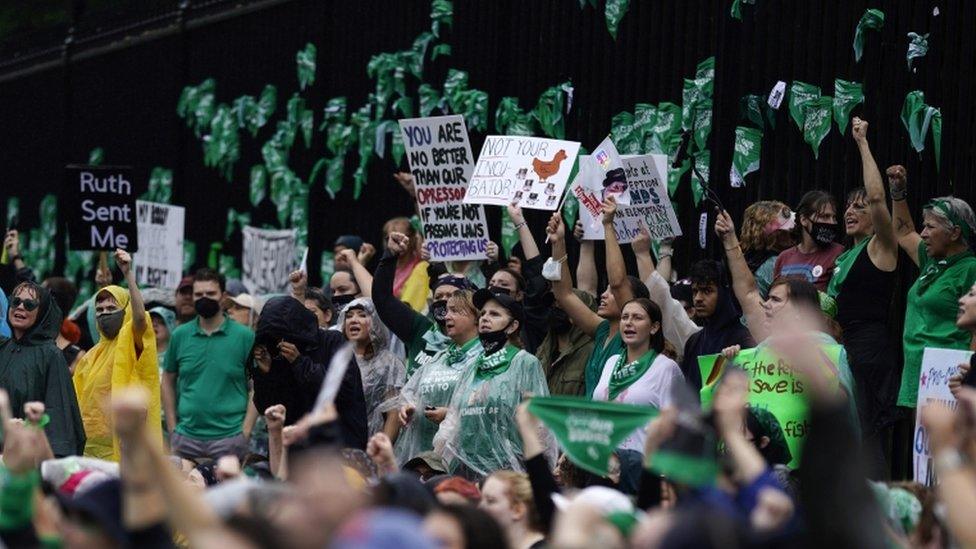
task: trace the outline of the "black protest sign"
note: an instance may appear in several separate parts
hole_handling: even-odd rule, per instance
[[[70,165],[66,169],[66,194],[69,206],[64,209],[69,233],[69,250],[112,250],[119,248],[134,252],[138,250],[137,224],[135,203],[142,190],[136,185],[131,167]]]

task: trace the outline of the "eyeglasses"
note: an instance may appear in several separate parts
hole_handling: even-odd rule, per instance
[[[39,305],[38,301],[30,298],[24,299],[18,296],[11,298],[10,303],[11,309],[15,309],[23,304],[24,309],[29,312],[37,309]]]

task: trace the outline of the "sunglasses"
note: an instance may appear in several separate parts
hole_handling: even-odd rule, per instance
[[[31,299],[29,298],[25,299],[18,297],[13,297],[10,301],[11,309],[15,309],[19,306],[23,305],[24,309],[28,311],[28,312],[33,311],[38,308],[39,304],[37,300]]]

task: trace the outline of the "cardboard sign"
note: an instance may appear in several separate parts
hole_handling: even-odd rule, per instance
[[[178,286],[182,276],[184,237],[185,211],[183,207],[144,201],[136,201],[136,211],[138,234],[141,250],[133,258],[136,280],[140,286],[174,289]]]
[[[251,295],[257,295],[281,293],[289,293],[289,274],[298,267],[297,229],[279,230],[269,230],[246,226],[242,229],[243,241],[242,268],[242,281]]]
[[[554,210],[558,208],[581,143],[551,139],[516,136],[488,136],[478,158],[465,199],[466,203],[506,206],[513,203],[527,209]]]
[[[682,232],[671,202],[667,194],[666,178],[667,170],[667,155],[637,155],[635,156],[624,156],[622,160],[628,184],[627,191],[629,205],[618,203],[618,210],[614,220],[615,232],[620,243],[631,243],[640,232],[641,227],[646,227],[652,240],[656,241],[669,237],[680,236]],[[583,221],[584,240],[603,240],[605,236],[601,220],[602,214],[594,216],[590,208],[581,208],[580,216]],[[592,173],[592,169],[588,169],[587,174]],[[592,161],[588,159],[587,163],[592,165]]]
[[[808,416],[809,407],[805,394],[804,382],[794,376],[791,365],[765,348],[741,350],[735,358],[734,364],[742,368],[749,377],[749,404],[766,409],[776,417],[782,429],[792,456],[791,469],[798,466],[803,442],[809,431]],[[714,392],[728,361],[720,355],[704,355],[698,357],[703,383],[700,395],[702,408],[710,408]],[[838,345],[823,345],[821,349],[824,369],[839,386],[837,371],[842,346]]]
[[[466,189],[475,169],[463,115],[399,120],[407,157],[414,177],[418,207],[422,221],[425,243],[434,261],[486,259],[489,237],[483,205],[465,203]]]
[[[70,165],[66,167],[66,198],[64,209],[69,232],[69,250],[113,250],[120,248],[134,253],[138,248],[136,209],[136,199],[143,191],[133,180],[132,168],[126,167]]]
[[[927,486],[936,485],[935,473],[926,429],[922,426],[921,415],[923,408],[928,405],[939,403],[955,408],[957,401],[950,391],[948,385],[949,378],[958,372],[958,364],[969,362],[972,351],[925,348],[920,371],[916,411],[916,423],[913,435],[913,480]]]

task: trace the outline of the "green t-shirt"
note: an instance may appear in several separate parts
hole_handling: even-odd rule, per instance
[[[920,369],[925,347],[966,350],[970,342],[970,334],[957,328],[955,324],[957,316],[959,297],[965,294],[976,280],[976,257],[968,252],[942,260],[944,269],[941,274],[933,273],[928,276],[936,276],[924,291],[919,292],[926,272],[941,265],[927,255],[925,243],[920,241],[918,251],[919,265],[921,274],[907,293],[907,304],[903,336],[904,366],[897,402],[898,406],[916,407]]]
[[[607,341],[610,329],[610,320],[604,320],[599,324],[594,337],[594,347],[586,366],[585,375],[585,393],[587,397],[591,398],[602,373],[605,364],[610,357],[621,353],[624,347],[619,331]]]
[[[198,318],[173,330],[166,356],[164,371],[177,374],[176,388],[178,421],[176,432],[187,437],[205,440],[228,438],[240,434],[248,403],[248,383],[245,366],[255,339],[252,330],[226,318],[220,327],[209,336],[201,330]]]

